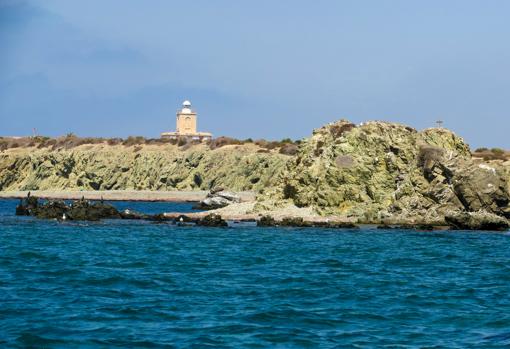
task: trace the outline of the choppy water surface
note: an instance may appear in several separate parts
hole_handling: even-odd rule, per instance
[[[0,201],[0,347],[97,348],[132,347],[254,347],[300,347],[321,348],[368,347],[501,348],[510,346],[510,236],[502,233],[467,233],[355,230],[244,228],[235,229],[184,227],[139,222],[65,223],[19,218],[12,215],[16,201]],[[167,211],[174,210],[169,203]]]

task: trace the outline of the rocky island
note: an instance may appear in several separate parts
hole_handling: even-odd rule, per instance
[[[421,131],[401,124],[374,121],[356,125],[344,119],[315,130],[311,137],[292,145],[296,151],[290,152],[281,151],[283,144],[273,148],[250,142],[212,147],[206,143],[180,145],[176,144],[112,145],[107,142],[59,148],[40,146],[8,148],[0,153],[0,190],[4,193],[27,190],[145,190],[154,191],[211,190],[215,192],[219,187],[234,191],[253,191],[257,197],[252,200],[235,200],[209,212],[225,219],[248,219],[274,225],[325,225],[374,224],[385,227],[400,226],[439,227],[446,226],[457,229],[508,229],[510,216],[510,163],[505,158],[489,161],[473,156],[469,147],[461,138],[445,128],[432,128]],[[179,213],[167,213],[167,217],[176,217]],[[203,218],[205,213],[195,214]]]

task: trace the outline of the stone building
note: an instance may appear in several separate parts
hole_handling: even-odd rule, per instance
[[[197,114],[191,108],[191,102],[187,100],[183,102],[182,109],[177,112],[176,119],[176,132],[167,132],[161,133],[161,138],[168,138],[173,139],[184,138],[202,140],[209,140],[212,138],[212,134],[207,132],[197,132]]]

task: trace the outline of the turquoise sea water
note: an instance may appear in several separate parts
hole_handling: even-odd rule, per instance
[[[0,347],[69,348],[147,348],[151,347],[202,348],[510,348],[510,235],[504,233],[305,229],[176,227],[166,224],[120,221],[93,223],[60,223],[13,216],[16,201],[0,200]],[[136,210],[175,211],[174,204],[137,203]],[[179,209],[190,209],[190,204],[179,204]]]

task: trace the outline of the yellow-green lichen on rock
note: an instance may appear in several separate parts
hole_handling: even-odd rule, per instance
[[[174,145],[147,145],[140,147],[101,144],[59,150],[28,148],[11,149],[0,154],[0,190],[6,191],[29,190],[205,190],[215,187],[222,187],[237,191],[256,190],[272,185],[273,180],[290,157],[274,152],[259,152],[260,148],[252,144],[240,145],[231,145],[212,150],[204,145],[196,145],[184,150]]]
[[[405,125],[376,121],[355,125],[345,119],[315,130],[312,136],[301,144],[295,159],[289,162],[277,181],[275,187],[259,197],[258,207],[268,208],[272,202],[291,202],[299,207],[313,207],[319,214],[357,217],[360,221],[377,222],[394,219],[405,221],[422,219],[428,221],[441,220],[447,210],[474,209],[476,199],[463,202],[469,190],[481,192],[484,188],[479,187],[482,175],[471,175],[469,189],[463,190],[457,179],[473,170],[476,174],[478,170],[472,162],[468,145],[451,131],[441,128],[428,129],[421,132]],[[508,195],[501,192],[486,195],[487,201],[501,195],[501,207],[492,206],[495,213],[503,206]],[[494,187],[501,187],[499,172],[491,180]]]

